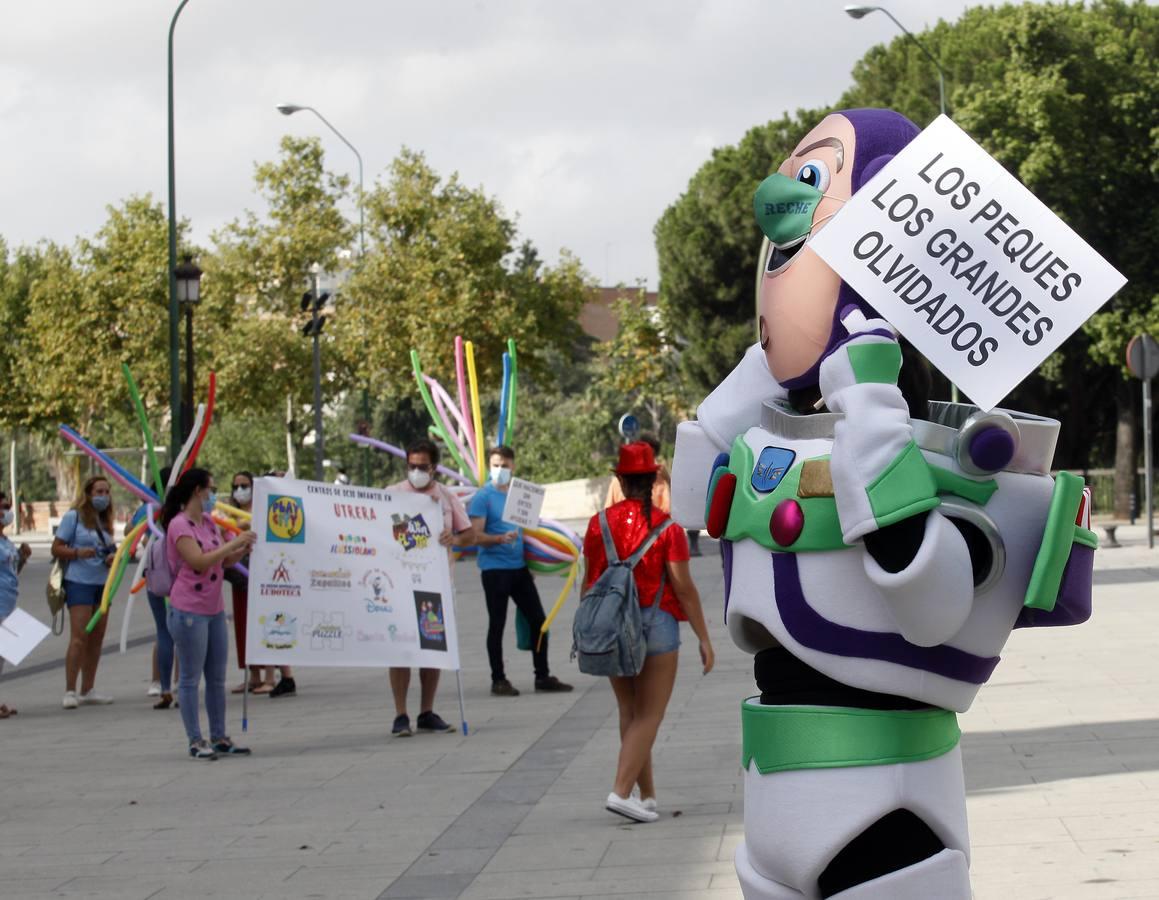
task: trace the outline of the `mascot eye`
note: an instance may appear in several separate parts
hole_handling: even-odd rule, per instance
[[[817,159],[811,159],[800,168],[796,175],[796,180],[808,185],[822,192],[828,188],[830,181],[830,175],[828,167],[825,162]]]

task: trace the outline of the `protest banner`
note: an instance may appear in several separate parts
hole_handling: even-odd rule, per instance
[[[285,479],[263,478],[256,480],[252,525],[258,537],[250,558],[246,658],[254,664],[365,667],[403,666],[459,669],[459,656],[448,551],[437,542],[443,515],[437,499],[425,495]]]
[[[1123,277],[950,119],[942,115],[893,158],[809,241],[809,246],[925,356],[981,408],[991,410],[1127,281]]]
[[[501,519],[506,522],[525,528],[538,528],[546,490],[543,486],[516,478],[512,478],[507,494]]]
[[[35,647],[39,645],[50,632],[50,628],[20,608],[15,608],[11,614],[0,623],[0,656],[13,665],[19,665]]]

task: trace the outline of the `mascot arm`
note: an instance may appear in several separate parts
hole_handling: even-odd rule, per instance
[[[938,512],[937,486],[925,460],[914,441],[906,403],[897,384],[902,354],[890,327],[882,319],[867,320],[855,309],[842,319],[851,336],[822,361],[819,383],[828,408],[844,416],[836,425],[830,467],[842,538],[847,544],[862,542],[865,571],[891,606],[903,637],[915,644],[929,646],[944,642],[959,630],[969,614],[973,598],[972,568],[968,546],[958,529]]]
[[[728,452],[734,438],[761,422],[762,406],[765,400],[787,398],[787,392],[770,374],[764,353],[759,344],[753,344],[736,367],[697,408],[697,420],[683,423],[678,428],[672,471],[671,513],[674,520],[686,528],[704,528],[705,498],[717,455]]]

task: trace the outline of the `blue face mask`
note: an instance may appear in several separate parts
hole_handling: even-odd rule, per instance
[[[498,486],[505,486],[511,481],[511,470],[505,467],[499,466],[492,466],[490,470],[491,480]]]
[[[210,514],[214,510],[217,500],[217,493],[211,492],[203,502],[203,513]]]
[[[110,502],[110,497],[107,495],[98,495],[92,497],[91,500],[92,505],[97,512],[103,512],[108,509]]]

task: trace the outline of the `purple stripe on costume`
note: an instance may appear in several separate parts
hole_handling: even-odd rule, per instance
[[[1001,657],[981,657],[947,645],[923,647],[912,644],[896,633],[870,631],[831,622],[811,607],[803,595],[796,555],[789,553],[771,553],[776,603],[781,619],[792,638],[809,649],[845,657],[881,660],[928,672],[971,684],[982,684],[987,680]]]
[[[1090,618],[1092,610],[1092,591],[1094,550],[1084,545],[1074,544],[1065,567],[1055,607],[1051,612],[1027,608],[1022,609],[1015,624],[1015,628],[1058,626],[1081,624]]]
[[[733,546],[730,540],[720,539],[719,546],[721,555],[724,584],[724,620],[727,625],[727,617],[728,605],[731,588],[731,582],[733,562]]]

